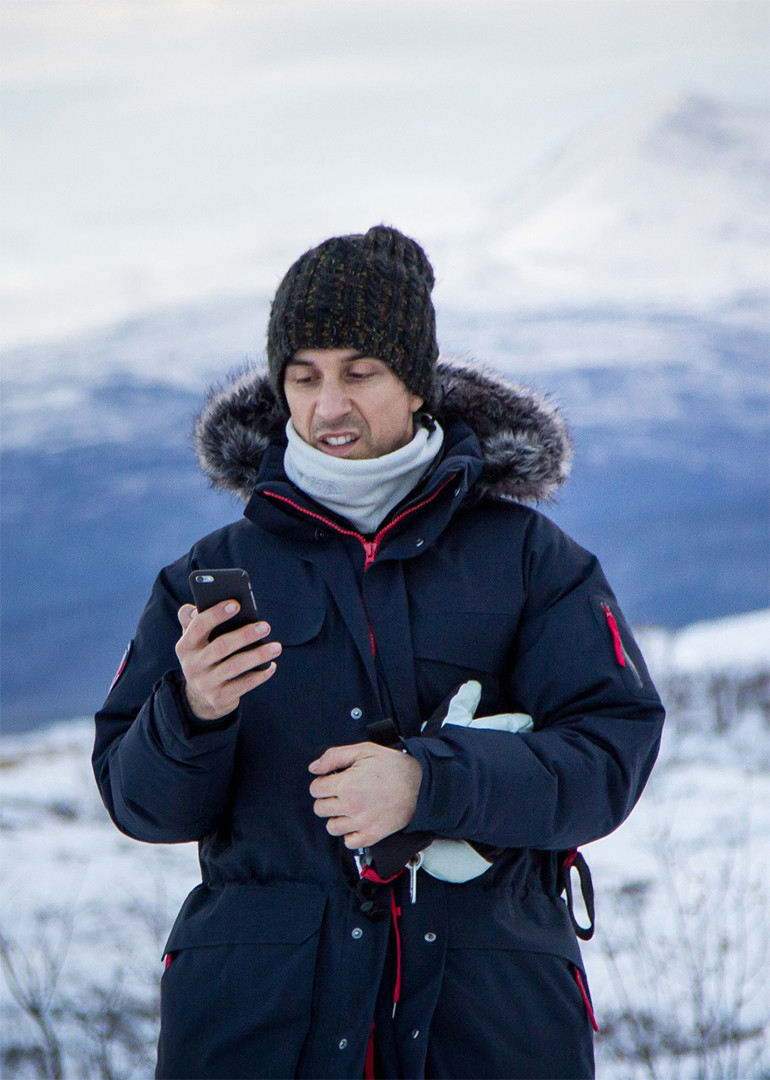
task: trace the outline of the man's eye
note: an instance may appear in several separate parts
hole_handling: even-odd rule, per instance
[[[349,377],[355,380],[359,380],[366,379],[374,375],[374,372],[368,371],[349,371],[348,373]]]

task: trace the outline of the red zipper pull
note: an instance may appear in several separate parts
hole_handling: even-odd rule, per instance
[[[373,562],[376,556],[379,541],[376,539],[372,541],[362,540],[365,553],[365,559],[364,570],[366,570]]]
[[[626,661],[619,630],[616,619],[609,605],[605,603],[602,606],[613,640],[614,649],[617,661],[620,666],[625,667]]]

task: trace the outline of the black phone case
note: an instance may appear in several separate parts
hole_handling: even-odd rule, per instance
[[[225,633],[235,630],[259,620],[258,611],[247,572],[239,568],[226,568],[222,569],[201,569],[193,571],[188,577],[196,608],[202,612],[223,601],[233,599],[239,601],[240,609],[233,616],[213,629],[209,636],[209,640],[213,640]],[[257,647],[260,641],[236,651],[240,652]],[[266,662],[253,670],[265,670],[270,664]]]

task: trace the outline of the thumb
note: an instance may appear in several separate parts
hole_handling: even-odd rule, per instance
[[[443,722],[463,726],[469,726],[480,701],[482,689],[480,683],[475,680],[469,680],[462,685],[452,698],[445,718]]]
[[[309,765],[309,771],[317,775],[324,775],[348,768],[363,756],[366,756],[366,743],[361,743],[345,746],[333,747],[327,750],[317,759]]]

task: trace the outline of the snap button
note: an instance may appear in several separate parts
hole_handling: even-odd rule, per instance
[[[418,1038],[420,1033],[419,1029],[414,1029],[412,1032],[412,1036],[413,1040]]]
[[[363,936],[363,932],[361,928],[357,927],[352,930],[351,934],[352,938],[358,940]]]
[[[351,709],[350,714],[351,717],[356,720],[361,718],[363,714],[361,707],[355,707]]]
[[[420,547],[425,543],[424,538],[419,538],[416,542],[416,547]]]
[[[429,932],[424,935],[425,941],[431,943],[435,941],[437,936],[434,932]]]
[[[344,1050],[348,1045],[348,1041],[346,1038],[342,1038],[339,1043],[338,1046],[340,1050]]]
[[[325,530],[321,528],[315,528],[315,539],[321,541],[319,540],[324,540],[327,538],[327,534]]]

